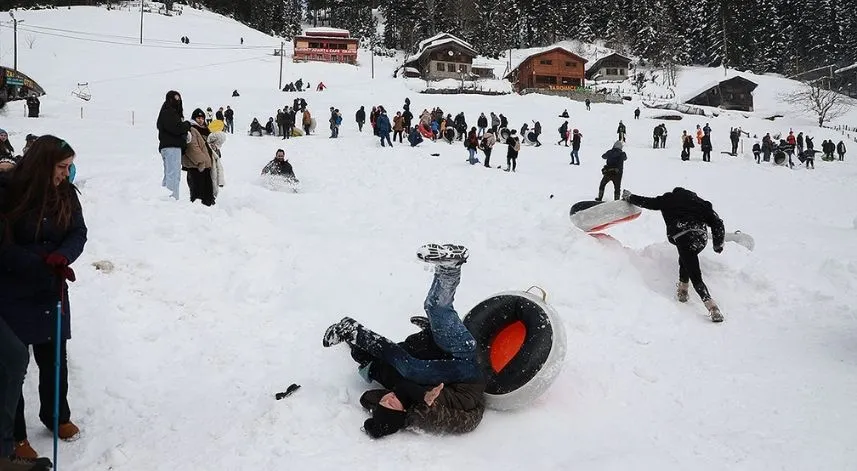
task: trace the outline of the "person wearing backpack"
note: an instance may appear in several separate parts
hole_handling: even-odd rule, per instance
[[[489,127],[486,131],[482,138],[480,146],[485,156],[484,159],[484,165],[486,168],[490,168],[490,160],[491,154],[493,147],[496,143],[496,137]]]
[[[503,171],[510,172],[516,172],[516,162],[520,149],[520,141],[517,135],[517,131],[511,128],[509,136],[505,142],[508,147],[507,154],[507,166]]]

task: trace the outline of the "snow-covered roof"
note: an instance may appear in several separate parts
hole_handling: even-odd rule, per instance
[[[348,30],[344,29],[328,27],[315,27],[313,28],[309,28],[304,31],[304,33],[330,34],[350,34]]]
[[[411,67],[404,67],[404,71],[407,72],[415,73],[419,74],[420,72],[417,68]]]
[[[419,42],[417,52],[406,59],[406,63],[412,62],[417,60],[429,49],[448,44],[455,44],[471,52],[474,56],[478,55],[472,45],[465,41],[455,36],[448,33],[442,33]]]
[[[730,77],[720,80],[712,81],[707,83],[704,87],[696,89],[692,92],[679,97],[681,104],[689,101],[706,92],[710,89],[724,82],[732,80],[738,78],[754,84],[756,83],[746,78],[736,74]]]
[[[838,69],[834,71],[835,74],[839,74],[847,72],[853,70],[857,70],[857,63],[854,63],[854,64]]]

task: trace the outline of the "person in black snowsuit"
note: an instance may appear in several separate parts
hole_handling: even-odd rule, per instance
[[[229,105],[224,112],[224,116],[227,130],[230,133],[234,133],[234,112]]]
[[[640,109],[639,107],[635,109],[634,114],[634,119],[639,119],[640,117]]]
[[[653,198],[635,195],[628,191],[623,192],[623,199],[633,205],[647,209],[661,211],[666,226],[668,241],[677,247],[679,258],[679,281],[676,298],[681,302],[686,302],[688,297],[688,281],[692,282],[695,289],[708,310],[713,322],[721,322],[723,318],[719,308],[713,300],[702,278],[698,255],[706,246],[708,241],[708,228],[711,228],[714,251],[719,254],[724,248],[725,229],[723,221],[714,210],[711,203],[703,199],[693,192],[678,186],[671,191]]]
[[[586,110],[589,111],[591,110],[591,101],[588,97],[585,101]]]
[[[277,133],[278,135],[282,135],[284,140],[286,138],[285,123],[285,118],[287,107],[282,110],[277,110],[276,123],[278,132]]]
[[[741,132],[739,128],[732,128],[730,132],[730,140],[732,145],[731,156],[737,156],[738,144],[739,146],[740,132]]]
[[[38,118],[40,111],[40,101],[35,94],[31,94],[26,100],[26,104],[28,108],[28,117],[33,118]]]
[[[366,119],[366,115],[365,108],[364,106],[361,106],[359,110],[358,110],[355,115],[356,123],[357,121],[359,131],[362,132],[362,128],[365,123]]]
[[[625,142],[626,130],[624,123],[620,120],[619,124],[617,128],[618,140],[624,142]]]
[[[508,121],[506,117],[501,113],[499,116],[500,122],[500,128],[507,128],[508,126]]]
[[[505,144],[508,146],[507,155],[507,168],[503,171],[510,172],[516,172],[516,162],[520,149],[520,141],[516,134],[516,130],[512,129],[509,136],[506,140]]]
[[[846,153],[846,147],[844,141],[840,140],[836,147],[836,149],[838,156],[838,160],[840,161],[844,161],[844,157]]]
[[[612,182],[614,186],[614,200],[619,200],[621,192],[621,182],[623,174],[624,163],[627,159],[626,153],[622,150],[624,145],[622,141],[617,140],[614,144],[612,148],[602,155],[602,158],[606,160],[606,164],[602,169],[602,178],[599,187],[599,192],[596,201],[602,201],[607,182]]]
[[[232,97],[239,97],[240,95],[238,91],[237,90],[237,89],[232,92]]]
[[[281,177],[289,181],[297,183],[298,181],[294,173],[292,166],[285,157],[285,153],[283,149],[278,149],[273,160],[268,163],[262,170],[261,175],[271,175]]]
[[[414,116],[407,106],[402,114],[403,121],[403,125],[406,133],[410,133],[412,121]]]
[[[569,135],[568,130],[568,121],[566,120],[560,127],[558,130],[561,139],[557,143],[557,145],[564,143],[565,146],[568,147],[568,139]]]
[[[535,138],[534,141],[536,147],[540,147],[542,145],[540,141],[539,140],[539,136],[541,135],[542,131],[542,127],[539,121],[535,121],[534,123],[533,132]]]
[[[276,133],[276,129],[273,117],[269,117],[269,121],[267,122],[265,126],[265,130],[268,135],[275,135]]]
[[[760,165],[761,157],[761,146],[759,142],[757,142],[753,145],[752,150],[756,163]]]
[[[710,162],[711,156],[711,152],[713,147],[711,142],[711,138],[710,134],[704,134],[701,145],[702,156],[703,162]]]
[[[262,136],[263,134],[263,130],[261,125],[257,118],[254,118],[250,126],[250,135],[253,136]]]
[[[303,90],[303,81],[302,79],[298,79],[295,83],[295,87],[298,92],[302,92]]]
[[[468,134],[467,124],[464,113],[460,111],[456,116],[453,121],[455,128],[457,132],[457,139],[455,140],[461,141],[465,138],[463,137]]]
[[[763,161],[768,162],[770,161],[771,155],[773,151],[773,142],[771,137],[768,132],[762,139],[762,143]]]
[[[559,117],[564,118],[568,118],[570,117],[568,112],[567,109],[563,109],[565,110],[559,115]]]

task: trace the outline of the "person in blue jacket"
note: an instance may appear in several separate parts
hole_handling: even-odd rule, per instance
[[[602,179],[599,186],[599,192],[596,201],[602,201],[607,182],[612,182],[614,186],[614,200],[619,200],[621,192],[621,182],[623,173],[624,161],[628,159],[626,153],[622,150],[624,145],[623,141],[617,139],[612,148],[602,155],[602,158],[606,160],[606,164],[602,169]]]
[[[54,136],[44,135],[36,141],[13,173],[0,178],[0,211],[6,223],[6,240],[0,247],[0,316],[24,345],[32,345],[35,360],[39,368],[40,419],[49,430],[53,429],[54,378],[55,338],[58,301],[62,311],[62,329],[60,342],[59,425],[58,436],[64,440],[75,440],[79,435],[79,429],[70,419],[70,407],[67,399],[68,377],[66,343],[70,336],[70,308],[67,282],[76,281],[71,266],[82,253],[87,240],[87,231],[77,190],[67,178],[76,153],[67,142]],[[24,401],[22,397],[17,406],[14,435],[17,456],[38,456],[28,443],[24,412]]]
[[[391,122],[384,109],[382,107],[380,113],[377,119],[376,124],[376,129],[378,133],[382,147],[385,147],[385,139],[387,144],[392,148],[392,143],[390,139],[390,133],[392,130]]]

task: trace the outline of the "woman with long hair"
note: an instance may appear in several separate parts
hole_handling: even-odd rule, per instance
[[[0,178],[0,211],[5,221],[4,241],[0,247],[0,316],[24,345],[32,345],[34,358],[39,368],[40,419],[49,430],[53,430],[53,406],[55,397],[54,362],[56,351],[55,331],[58,301],[62,309],[62,333],[60,341],[59,438],[70,441],[79,437],[79,429],[70,419],[70,408],[67,400],[68,378],[66,343],[70,336],[70,311],[67,282],[76,280],[70,265],[82,254],[87,238],[87,231],[76,187],[69,180],[69,172],[76,154],[67,141],[46,134],[35,141],[15,170]],[[23,396],[18,403],[14,426],[15,454],[22,458],[36,458],[37,454],[28,443]]]

